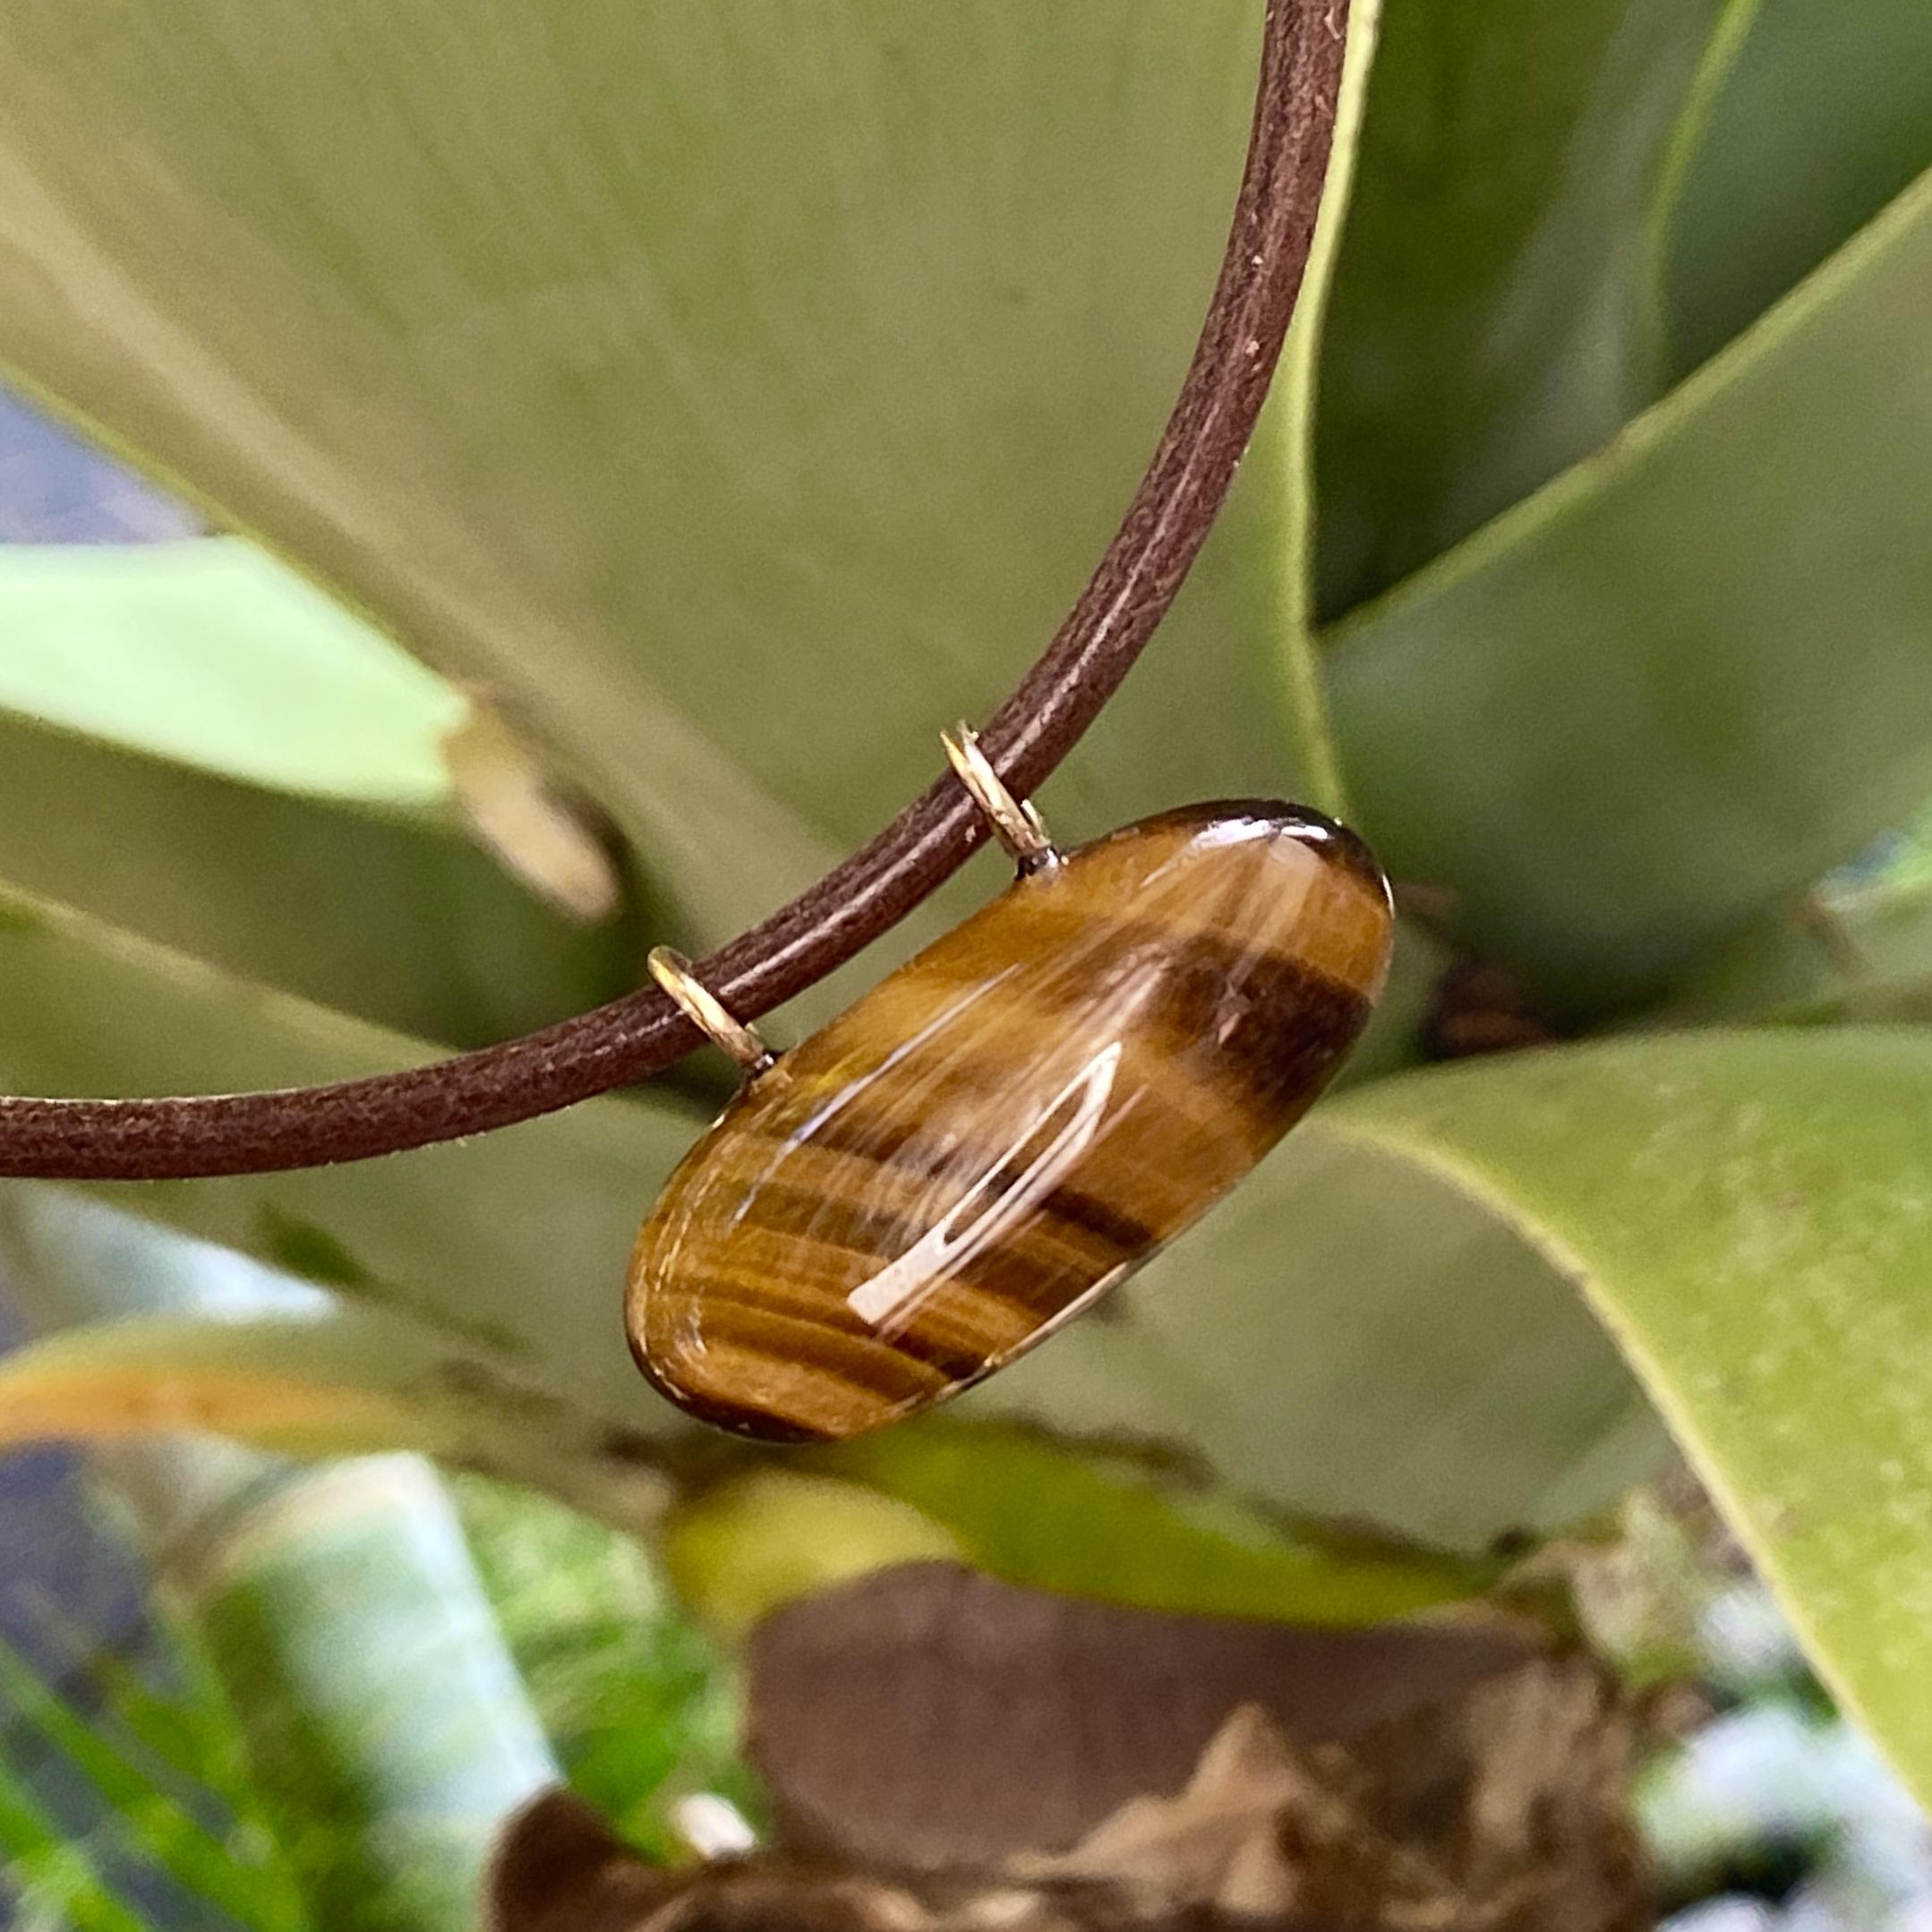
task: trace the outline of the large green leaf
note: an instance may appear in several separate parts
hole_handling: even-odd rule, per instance
[[[387,1024],[457,1044],[480,1043],[581,1009],[635,984],[640,945],[611,905],[618,884],[598,851],[603,891],[586,900],[528,833],[562,808],[543,799],[540,774],[513,763],[513,790],[474,753],[504,738],[498,722],[250,544],[220,538],[137,545],[0,545],[0,882],[59,899],[246,975]],[[465,821],[499,836],[534,885],[508,878]]]
[[[235,972],[378,1022],[456,1045],[480,1044],[578,1011],[635,984],[643,943],[628,917],[585,925],[542,903],[449,816],[392,816],[263,788],[38,725],[0,709],[0,892],[9,887],[54,898]]]
[[[1066,1435],[1167,1448],[1234,1492],[1280,1511],[1368,1522],[1426,1543],[1477,1551],[1514,1534],[1553,1531],[1605,1506],[1654,1466],[1663,1442],[1649,1408],[1560,1272],[1483,1205],[1433,1175],[1329,1133],[1326,1107],[1296,1132],[1244,1186],[1097,1313],[961,1400],[957,1416],[1007,1418]]]
[[[453,791],[441,746],[469,710],[466,698],[252,546],[232,540],[193,540],[142,545],[0,546],[0,707],[76,732],[259,785],[396,809],[448,806]]]
[[[669,1413],[645,1389],[622,1346],[619,1305],[625,1258],[642,1213],[703,1117],[660,1088],[637,1098],[594,1102],[503,1133],[391,1160],[303,1173],[104,1191],[115,1201],[402,1313],[421,1315],[452,1338],[568,1397],[608,1422],[660,1423]],[[7,987],[8,1024],[0,1046],[0,1088],[16,1091],[142,1093],[245,1089],[334,1080],[407,1064],[431,1054],[423,1044],[265,990],[40,902],[0,899],[0,978]]]
[[[0,1184],[0,1275],[22,1312],[48,1332],[0,1361],[0,1448],[52,1439],[111,1442],[192,1428],[279,1453],[312,1458],[406,1450],[535,1485],[630,1531],[654,1523],[670,1496],[669,1482],[592,1401],[566,1398],[503,1348],[476,1345],[365,1300],[353,1303],[231,1253],[38,1183]],[[339,1264],[321,1230],[283,1229],[284,1266]]]
[[[56,1438],[109,1443],[192,1426],[273,1449],[312,1455],[408,1448],[537,1484],[628,1529],[654,1526],[671,1492],[676,1458],[655,1470],[594,1414],[529,1386],[489,1355],[368,1307],[351,1307],[225,1253],[75,1200],[67,1191],[18,1184],[0,1191],[0,1263],[30,1313],[56,1330],[0,1365],[0,1445]],[[743,1625],[772,1597],[914,1550],[960,1556],[1008,1579],[1161,1607],[1340,1626],[1375,1621],[1477,1593],[1491,1571],[1357,1537],[1284,1526],[1184,1473],[1139,1458],[1060,1449],[1040,1436],[937,1421],[787,1463],[791,1472],[731,1481],[684,1507],[671,1532],[680,1577],[708,1611]]]
[[[1765,916],[1672,987],[1671,997],[1658,1013],[1644,1015],[1645,1023],[1697,1023],[1743,1017],[1802,1024],[1835,1020],[1932,1022],[1932,886],[1919,884],[1901,889],[1870,889],[1824,898]]]
[[[973,1566],[1015,1582],[1161,1609],[1338,1627],[1368,1626],[1477,1594],[1494,1577],[1494,1567],[1449,1560],[1364,1536],[1344,1537],[1306,1527],[1286,1532],[1282,1525],[1188,1483],[1182,1472],[1127,1454],[1075,1454],[1026,1431],[936,1423],[919,1431],[901,1430],[801,1457],[800,1467],[833,1469],[876,1488],[942,1526]]]
[[[1353,205],[1355,159],[1379,40],[1382,0],[1358,0],[1351,6],[1331,150],[1309,261],[1269,397],[1243,466],[1197,568],[1167,621],[1167,634],[1186,637],[1203,620],[1261,649],[1272,645],[1279,673],[1272,697],[1285,718],[1289,764],[1308,799],[1338,817],[1348,816],[1349,800],[1342,752],[1334,733],[1315,635],[1313,579],[1316,548],[1313,425],[1329,296]],[[1167,700],[1170,706],[1186,703],[1186,681],[1196,676],[1184,655],[1163,648],[1141,673],[1141,688],[1165,674],[1184,681]]]
[[[1932,577],[1916,508],[1932,488],[1932,366],[1923,350],[1932,283],[1932,177],[1921,182],[1757,328],[1591,459],[1332,634],[1332,696],[1366,825],[1398,876],[1457,888],[1470,936],[1529,970],[1557,1001],[1586,1008],[1642,994],[1742,922],[1907,817],[1932,787]]]
[[[1712,1032],[1537,1054],[1383,1082],[1342,1099],[1326,1116],[1330,1131],[1430,1171],[1500,1217],[1573,1280],[1618,1339],[1724,1509],[1785,1600],[1814,1659],[1924,1799],[1932,1795],[1932,1461],[1924,1418],[1932,1398],[1932,1333],[1924,1318],[1925,1267],[1932,1234],[1926,1151],[1932,1118],[1932,1033],[1915,1029],[1847,1028],[1808,1031]]]
[[[987,709],[1055,623],[1127,496],[1182,371],[1230,208],[1253,81],[1260,10],[1244,0],[968,1],[913,17],[827,16],[798,0],[567,10],[488,0],[456,14],[429,0],[355,0],[321,16],[298,0],[192,0],[150,19],[103,0],[29,0],[0,20],[1,350],[30,380],[296,560],[449,673],[484,682],[567,751],[704,937],[760,912],[936,772],[936,726]],[[1280,789],[1285,781],[1280,693],[1245,606],[1209,587],[1052,795],[1074,834],[1186,794]]]
[[[1711,113],[1688,167],[1668,234],[1669,304],[1679,366],[1692,368],[1731,340],[1932,164],[1932,13],[1919,0],[1845,0],[1825,8],[1810,0],[1757,0],[1755,19],[1711,104]]]
[[[1440,0],[1388,0],[1360,156],[1358,196],[1335,288],[1324,359],[1320,427],[1323,605],[1338,611],[1387,588],[1603,442],[1660,392],[1663,353],[1646,248],[1659,181],[1688,89],[1724,0],[1498,0],[1480,7],[1443,6]]]

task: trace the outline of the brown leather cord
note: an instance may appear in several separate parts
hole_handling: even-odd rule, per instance
[[[1333,131],[1344,49],[1346,0],[1269,0],[1252,138],[1227,252],[1201,335],[1179,398],[1144,478],[1090,581],[1038,663],[981,731],[981,744],[1000,775],[1022,798],[1052,773],[1111,697],[1167,611],[1221,506],[1261,407],[1304,273]],[[403,1072],[318,1087],[227,1096],[128,1099],[0,1099],[0,1175],[86,1179],[192,1177],[287,1169],[359,1159],[483,1132],[547,1113],[655,1073],[698,1046],[702,1036],[654,986],[528,1036]],[[883,833],[789,905],[698,964],[697,974],[735,1015],[752,1020],[831,972],[893,926],[962,865],[988,834],[965,791],[947,775],[907,807]]]

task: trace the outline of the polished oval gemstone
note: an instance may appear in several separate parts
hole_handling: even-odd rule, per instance
[[[637,1357],[656,1388],[699,1418],[768,1441],[841,1439],[923,1409],[1012,1361],[1126,1276],[1246,1174],[1311,1105],[1362,1028],[1386,975],[1392,927],[1386,882],[1355,836],[1304,809],[1242,802],[1175,810],[1100,839],[1013,885],[753,1080],[675,1171],[641,1233],[630,1269],[626,1321]]]

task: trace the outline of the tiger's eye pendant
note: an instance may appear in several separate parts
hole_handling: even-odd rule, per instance
[[[1028,807],[1010,798],[963,728],[948,752],[1022,869],[1014,885],[792,1050],[768,1057],[677,965],[653,964],[688,1013],[754,1070],[750,1081],[676,1169],[643,1228],[631,1262],[626,1314],[632,1348],[650,1381],[693,1415],[771,1442],[843,1439],[927,1408],[1011,1362],[1124,1278],[1248,1173],[1312,1103],[1360,1031],[1386,977],[1392,932],[1387,882],[1357,837],[1314,813],[1283,804],[1243,801],[1171,810],[1059,856]]]

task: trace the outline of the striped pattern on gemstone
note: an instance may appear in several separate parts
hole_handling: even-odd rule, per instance
[[[1244,1176],[1312,1104],[1361,1030],[1387,972],[1392,927],[1386,882],[1354,834],[1298,808],[1246,801],[1174,811],[1103,838],[1016,884],[749,1083],[678,1167],[639,1235],[627,1295],[627,1328],[641,1366],[659,1390],[700,1418],[768,1441],[841,1439],[926,1408],[1009,1363],[1132,1271]]]

